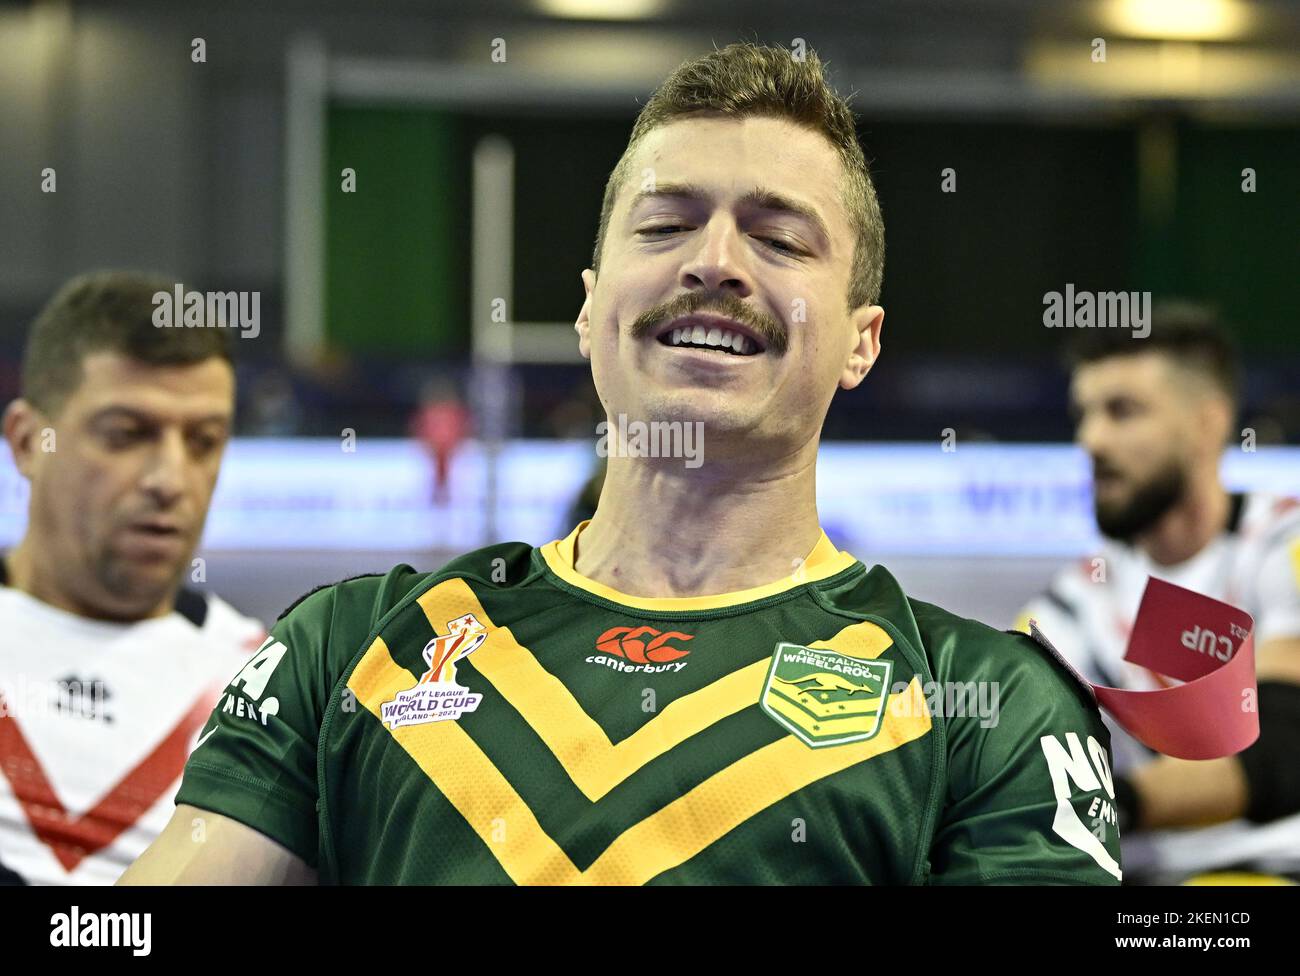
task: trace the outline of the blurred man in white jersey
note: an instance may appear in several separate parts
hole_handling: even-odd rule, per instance
[[[184,761],[224,684],[260,644],[265,628],[213,595],[185,589],[230,431],[234,408],[234,375],[225,328],[161,328],[154,323],[155,294],[174,291],[176,281],[128,272],[103,272],[75,278],[60,290],[34,322],[24,351],[21,395],[3,413],[3,431],[16,467],[31,486],[26,534],[0,559],[0,883],[111,884],[168,821]]]
[[[1157,577],[1245,609],[1254,616],[1260,740],[1237,756],[1197,763],[1156,755],[1111,722],[1126,879],[1176,883],[1196,875],[1227,880],[1278,874],[1300,879],[1300,766],[1293,757],[1300,742],[1300,505],[1293,499],[1260,493],[1234,494],[1223,488],[1218,470],[1225,445],[1240,447],[1235,421],[1240,397],[1240,370],[1233,347],[1209,311],[1187,303],[1167,303],[1154,309],[1151,335],[1143,340],[1119,330],[1096,330],[1079,343],[1074,355],[1071,396],[1078,440],[1092,461],[1095,516],[1106,541],[1101,552],[1061,571],[1044,594],[1030,603],[1016,625],[1024,630],[1033,617],[1059,650],[1094,683],[1150,691],[1176,682],[1122,660],[1147,577]]]

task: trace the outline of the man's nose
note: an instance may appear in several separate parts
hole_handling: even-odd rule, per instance
[[[185,479],[185,468],[188,461],[185,442],[181,432],[167,429],[160,437],[141,482],[141,488],[164,506],[172,505],[183,494]]]
[[[1076,429],[1076,441],[1089,455],[1095,461],[1102,452],[1106,439],[1105,420],[1094,415],[1085,415]]]
[[[728,290],[740,297],[747,297],[752,291],[752,280],[747,264],[743,234],[731,220],[716,216],[702,231],[695,249],[683,268],[683,286],[690,288],[704,287],[709,290]]]

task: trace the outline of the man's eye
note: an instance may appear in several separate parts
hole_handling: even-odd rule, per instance
[[[127,447],[139,440],[143,432],[138,428],[111,428],[104,431],[104,438],[110,447]]]
[[[222,442],[221,438],[211,435],[195,435],[191,437],[191,443],[193,450],[200,454],[207,454],[213,452],[220,446]]]
[[[799,254],[799,250],[788,242],[780,238],[760,237],[758,239],[769,245],[772,249],[784,254]],[[659,236],[684,229],[683,225],[665,225],[657,227],[640,230],[639,234],[652,237]]]
[[[1125,419],[1133,416],[1138,412],[1135,404],[1126,401],[1122,401],[1111,404],[1110,408],[1110,412],[1112,416],[1118,419]]]

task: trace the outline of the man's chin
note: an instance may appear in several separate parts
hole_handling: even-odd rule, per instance
[[[1125,543],[1130,543],[1157,524],[1176,503],[1178,498],[1178,493],[1169,488],[1163,491],[1157,489],[1141,492],[1121,503],[1094,503],[1094,514],[1099,531],[1107,538]]]
[[[166,600],[180,588],[184,568],[168,563],[121,566],[105,586],[117,611],[124,616],[141,617],[151,614]]]
[[[1130,521],[1126,520],[1122,510],[1117,511],[1109,508],[1094,507],[1094,516],[1098,531],[1106,538],[1125,543],[1130,543],[1136,533]]]
[[[644,400],[638,409],[622,414],[627,425],[637,421],[644,423],[677,423],[688,424],[703,423],[710,433],[734,426],[739,418],[733,415],[742,413],[738,408],[734,398],[713,390],[686,389],[667,391]],[[616,413],[608,418],[617,427],[620,415]]]

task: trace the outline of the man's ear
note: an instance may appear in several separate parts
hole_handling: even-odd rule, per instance
[[[883,325],[884,311],[883,307],[875,305],[865,305],[855,309],[851,316],[851,322],[858,342],[850,353],[841,375],[839,384],[842,389],[851,390],[858,386],[874,364],[880,353],[881,347],[880,337]]]
[[[585,288],[586,295],[575,324],[575,330],[578,334],[580,354],[586,359],[590,359],[589,322],[590,309],[596,281],[595,273],[590,269],[586,269],[580,274]]]
[[[1226,395],[1208,395],[1200,398],[1198,429],[1213,436],[1204,437],[1205,443],[1231,446],[1235,439],[1235,427],[1236,411],[1235,406]],[[1220,451],[1216,449],[1212,454],[1216,460],[1220,457]]]
[[[37,440],[40,436],[43,423],[43,414],[29,402],[19,397],[8,404],[0,421],[3,430],[3,435],[11,450],[16,468],[25,477],[30,478],[38,450]]]

